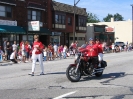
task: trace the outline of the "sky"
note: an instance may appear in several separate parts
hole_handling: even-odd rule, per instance
[[[112,14],[113,15],[117,13],[119,13],[124,19],[125,20],[132,20],[132,7],[131,5],[133,4],[133,0],[80,0],[78,4],[77,5],[77,6],[82,8],[86,8],[86,11],[89,12],[90,12],[96,15],[100,21],[103,21],[103,18],[107,16],[108,14]],[[55,0],[55,1],[71,5],[74,5],[74,0]],[[75,0],[76,2],[79,0]]]

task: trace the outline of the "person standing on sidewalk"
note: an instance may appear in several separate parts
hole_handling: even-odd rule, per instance
[[[1,49],[1,45],[0,47],[0,62],[4,61],[3,60],[3,57],[4,53]]]
[[[40,68],[41,66],[41,71],[40,75],[44,75],[44,69],[43,62],[43,58],[42,54],[44,47],[42,43],[42,42],[39,41],[39,35],[34,35],[34,41],[33,45],[32,58],[32,72],[31,76],[34,76],[35,69],[37,58],[39,60]]]
[[[9,42],[7,42],[7,48],[6,46],[7,52],[7,60],[10,60],[10,56],[12,51],[12,48]]]
[[[5,60],[7,57],[7,40],[5,38],[3,45],[3,47],[5,55]]]
[[[15,40],[13,46],[12,44],[12,48],[13,52],[15,49],[17,52],[17,47],[18,47],[16,43],[16,42]]]

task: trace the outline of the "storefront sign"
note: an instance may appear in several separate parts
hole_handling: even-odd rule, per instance
[[[60,36],[61,34],[61,32],[52,32],[52,35],[56,35]]]
[[[114,29],[114,27],[105,27],[105,32],[115,32]]]
[[[0,25],[4,25],[13,26],[17,26],[17,21],[13,21],[5,20],[0,20]]]
[[[28,31],[40,31],[40,22],[38,21],[32,21],[28,22]]]

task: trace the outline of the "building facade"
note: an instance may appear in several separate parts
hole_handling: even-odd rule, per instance
[[[108,45],[109,45],[115,42],[124,42],[126,45],[127,41],[129,43],[133,43],[132,38],[133,37],[132,32],[132,22],[131,20],[125,21],[114,21],[113,17],[112,19],[111,17],[111,22],[101,22],[93,24],[94,23],[88,23],[87,26],[87,38],[92,37],[96,38],[100,38],[102,42],[103,41],[108,43]],[[98,27],[100,28],[97,28]]]
[[[53,1],[52,4],[52,32],[56,34],[58,34],[51,38],[56,41],[56,39],[58,43],[60,39],[61,44],[66,44],[68,47],[73,41],[73,29],[75,29],[75,35],[75,40],[79,42],[79,45],[83,44],[85,41],[86,25],[87,15],[86,10],[85,8],[81,8],[77,7],[75,9],[75,28],[74,27],[74,7],[70,5],[66,4],[65,4],[58,2]]]
[[[35,34],[39,34],[40,36],[41,34],[40,39],[43,43],[43,44],[48,45],[50,42],[53,43],[55,42],[59,44],[68,45],[73,41],[73,18],[74,20],[73,11],[73,6],[57,2],[50,0],[0,0],[0,45],[4,44],[3,43],[3,40],[6,39],[12,43],[13,43],[14,40],[18,42],[22,42],[20,41],[22,40],[26,41],[27,39],[31,44],[33,41],[33,35]],[[84,41],[86,30],[86,22],[87,14],[85,9],[76,7],[76,18],[75,16],[76,22],[75,20],[76,25],[75,28],[77,36],[75,36],[75,40],[79,40],[82,42],[83,39]],[[33,31],[29,30],[29,28],[28,23],[32,21],[39,21],[40,23],[40,30],[38,31]],[[19,31],[14,31],[14,30],[18,30]]]

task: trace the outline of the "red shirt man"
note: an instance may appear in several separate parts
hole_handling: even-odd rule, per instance
[[[91,37],[89,40],[89,43],[87,47],[83,49],[80,49],[81,52],[86,52],[86,55],[87,57],[84,57],[84,60],[88,60],[88,56],[90,59],[91,57],[92,61],[93,66],[96,66],[96,64],[98,61],[98,52],[99,54],[98,50],[98,46],[95,44],[93,39]]]
[[[87,52],[87,54],[86,55],[90,57],[97,57],[99,52],[98,47],[94,42],[92,38],[90,38],[89,45],[88,43],[87,47],[80,50],[82,52]]]

